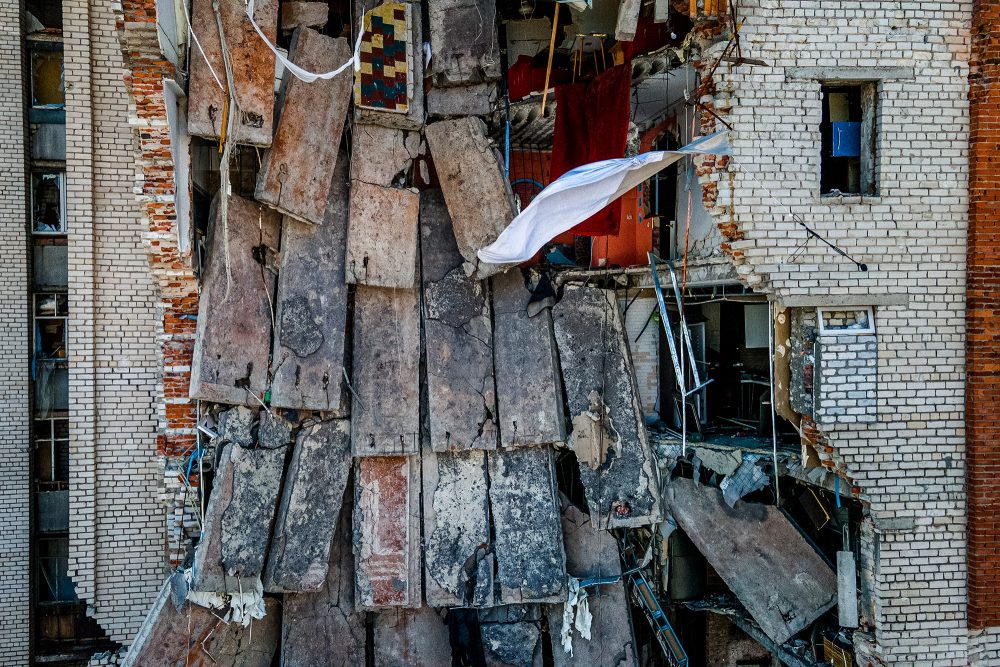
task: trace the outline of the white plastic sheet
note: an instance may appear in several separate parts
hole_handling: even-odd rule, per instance
[[[571,229],[661,170],[688,155],[699,154],[730,155],[730,148],[727,132],[720,132],[698,139],[677,150],[648,152],[632,157],[606,160],[583,165],[564,174],[541,191],[498,237],[496,241],[476,253],[482,262],[498,264],[517,263],[527,261],[555,236]]]

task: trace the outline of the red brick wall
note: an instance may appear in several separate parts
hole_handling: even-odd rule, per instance
[[[1000,393],[1000,0],[977,0],[974,5],[970,86],[971,114],[970,159],[970,197],[967,282],[967,434],[969,626],[974,629],[1000,625],[1000,597],[996,592],[1000,586]]]

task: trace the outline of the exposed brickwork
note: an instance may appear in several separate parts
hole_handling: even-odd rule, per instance
[[[997,167],[1000,155],[1000,4],[997,0],[977,0],[974,4],[970,82],[971,120],[970,155],[970,186],[967,285],[967,382],[968,494],[969,626],[976,629],[1000,625],[1000,508],[1000,448],[996,443],[1000,436],[1000,381],[1000,241],[1000,172]]]
[[[26,230],[27,194],[25,172],[25,137],[20,14],[18,2],[0,3],[0,249],[0,309],[3,313],[3,334],[0,338],[0,536],[0,595],[6,611],[0,616],[0,665],[28,665],[29,589],[29,421],[29,282]]]

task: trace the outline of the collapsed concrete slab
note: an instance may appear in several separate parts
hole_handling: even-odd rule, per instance
[[[376,124],[407,130],[420,130],[425,120],[423,83],[424,69],[421,5],[415,0],[403,2],[387,2],[367,12],[364,18],[361,55],[361,71],[355,74],[355,99],[357,120],[363,123]]]
[[[266,153],[258,176],[255,198],[294,218],[313,224],[323,224],[332,180],[340,149],[340,142],[351,97],[351,82],[347,75],[306,83],[287,71],[284,76],[281,113],[271,149]],[[353,50],[346,39],[329,37],[309,28],[298,28],[293,36],[290,51],[291,61],[311,72],[325,72],[333,70],[351,58]]]
[[[351,179],[381,186],[401,185],[408,182],[413,163],[424,151],[423,141],[420,133],[380,125],[356,123],[353,128],[352,139]]]
[[[427,607],[423,607],[416,609],[400,609],[379,611],[375,616],[374,625],[374,640],[375,664],[381,667],[438,667],[452,664],[452,660],[449,629],[440,613]]]
[[[246,627],[236,623],[227,623],[219,618],[225,614],[185,601],[184,574],[178,571],[167,579],[124,659],[123,667],[145,667],[149,665],[161,665],[165,667],[205,667],[209,665],[228,667],[270,667],[278,645],[281,622],[281,606],[278,600],[265,598],[266,616]]]
[[[464,86],[499,79],[501,75],[499,49],[495,30],[488,28],[491,24],[489,18],[498,15],[494,0],[433,0],[428,7],[432,53],[431,72],[436,86]]]
[[[490,526],[485,452],[475,450],[434,454],[432,450],[425,450],[422,455],[424,550],[426,602],[431,607],[486,606],[493,604],[493,580],[494,558],[490,550]]]
[[[495,84],[480,84],[466,87],[434,87],[427,92],[427,100],[428,114],[432,117],[445,118],[463,116],[486,116],[490,114],[493,105],[497,100],[497,88]]]
[[[356,460],[354,530],[354,551],[356,560],[355,595],[357,606],[366,609],[393,607],[415,608],[421,606],[421,557],[419,504],[420,488],[420,471],[417,457],[363,457]]]
[[[327,576],[330,559],[331,541],[338,521],[351,468],[350,445],[350,424],[348,420],[331,420],[304,426],[299,433],[294,446],[275,522],[274,535],[264,577],[265,590],[269,592],[299,592],[320,590]]]
[[[566,563],[561,531],[559,504],[557,495],[551,447],[541,446],[488,452],[490,486],[489,493],[494,526],[497,573],[501,603],[537,602],[556,602],[565,599]]]
[[[352,551],[351,500],[347,499],[343,508],[330,553],[329,567],[324,586],[318,592],[285,594],[282,625],[281,664],[298,667],[354,667],[365,663],[366,637],[365,614],[357,610],[354,603],[354,560]]]
[[[441,191],[425,191],[421,196],[421,251],[424,304],[424,323],[431,448],[438,452],[466,449],[494,449],[498,440],[494,418],[496,411],[492,342],[492,329],[486,284],[465,275],[446,206]]]
[[[486,667],[540,667],[543,663],[541,636],[541,614],[537,605],[508,605],[480,611],[480,634]]]
[[[216,474],[215,483],[206,509],[201,539],[195,552],[192,589],[204,592],[236,592],[253,588],[262,571],[283,472],[287,448],[282,445],[269,449],[264,447],[250,448],[232,442],[224,447]]]
[[[532,318],[527,315],[526,306],[531,296],[520,270],[512,270],[491,279],[494,316],[493,348],[501,445],[507,448],[565,442],[566,436],[556,344],[553,335],[551,313],[547,308]]]
[[[227,138],[238,143],[266,147],[271,145],[274,98],[275,56],[261,41],[247,17],[243,3],[221,2],[219,7],[226,45],[232,70],[233,84],[240,113],[235,135]],[[194,0],[191,14],[192,31],[198,36],[204,56],[199,53],[190,59],[190,80],[188,92],[188,131],[192,135],[208,139],[219,139],[226,119],[229,97],[216,80],[216,75],[226,84],[223,50],[212,0]],[[271,42],[276,40],[279,0],[259,0],[254,7],[254,19]]]
[[[627,594],[621,580],[612,583],[587,588],[587,603],[592,617],[589,640],[572,628],[572,655],[565,650],[560,637],[563,621],[564,605],[551,605],[546,608],[554,663],[555,667],[635,667],[638,663]],[[562,524],[568,574],[580,580],[620,577],[621,569],[618,546],[614,537],[608,532],[600,529],[592,523],[588,515],[564,501],[562,513]]]
[[[668,484],[664,504],[674,519],[736,596],[767,636],[777,644],[782,644],[795,634],[807,627],[837,602],[837,579],[835,574],[778,508],[763,504],[739,502],[732,509],[726,504],[719,490],[678,477]]]
[[[436,170],[452,221],[458,249],[470,266],[469,274],[475,273],[478,278],[484,278],[504,269],[502,265],[480,263],[476,254],[478,250],[492,243],[513,219],[515,212],[510,184],[504,173],[502,158],[490,142],[485,124],[479,118],[468,117],[431,123],[424,130]]]
[[[376,185],[362,181],[353,181],[351,189],[349,223],[346,259],[346,279],[348,283],[378,287],[413,288],[416,282],[418,218],[419,212],[419,194],[414,190]]]
[[[591,518],[603,528],[631,527],[658,523],[660,516],[657,486],[657,470],[650,450],[623,322],[614,292],[593,287],[570,285],[565,287],[563,297],[552,310],[554,328],[568,404],[575,428],[569,442],[576,451]]]
[[[294,2],[282,2],[280,14],[280,26],[282,31],[290,32],[299,27],[306,27],[319,29],[325,26],[328,20],[330,8],[327,2]]]
[[[416,290],[390,289],[358,286],[355,295],[352,384],[354,391],[352,405],[352,439],[354,456],[377,456],[411,454],[419,450],[419,350],[420,342],[418,300]]]
[[[228,224],[222,220],[218,196],[213,204],[208,242],[208,258],[203,274],[189,397],[219,403],[256,405],[267,388],[272,318],[269,295],[275,294],[276,275],[263,263],[267,254],[278,249],[281,216],[264,205],[233,195],[228,200]]]
[[[278,280],[276,325],[272,366],[271,405],[286,408],[324,411],[333,417],[347,417],[350,411],[345,378],[345,340],[349,295],[345,280],[345,248],[347,232],[348,161],[343,154],[336,167],[323,225],[312,225],[290,218],[285,218],[282,231],[281,264]]]

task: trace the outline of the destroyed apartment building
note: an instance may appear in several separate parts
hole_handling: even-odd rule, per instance
[[[1000,664],[1000,491],[996,491],[997,315],[996,158],[1000,1],[875,3],[807,0],[249,0],[25,0],[0,9],[3,165],[0,292],[11,313],[4,346],[3,452],[0,665],[230,666],[393,665],[572,666],[847,666]]]

